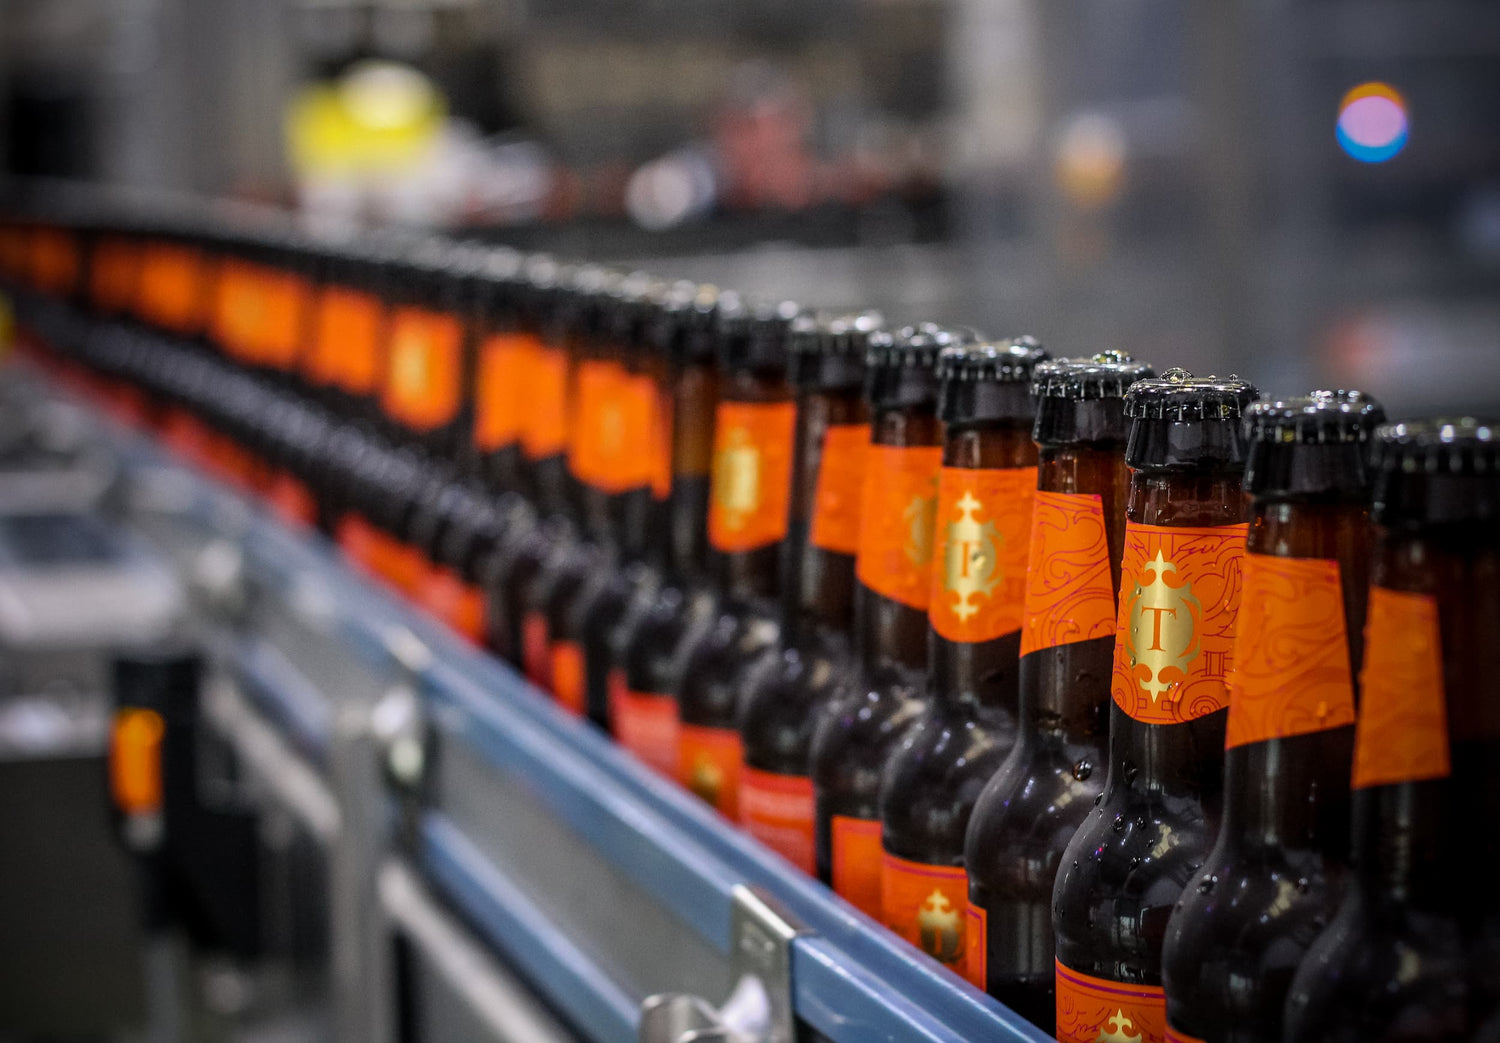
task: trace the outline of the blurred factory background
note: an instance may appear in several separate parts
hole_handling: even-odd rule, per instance
[[[892,320],[938,319],[1001,334],[1030,331],[1064,355],[1121,347],[1159,363],[1246,374],[1275,394],[1331,383],[1361,385],[1386,399],[1393,413],[1500,409],[1500,6],[1479,0],[872,0],[547,0],[0,0],[0,169],[15,175],[77,178],[299,206],[318,224],[410,222],[789,296],[812,306],[879,306]]]

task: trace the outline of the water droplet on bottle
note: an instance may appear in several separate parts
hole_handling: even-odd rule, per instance
[[[1199,881],[1197,888],[1199,894],[1207,895],[1212,892],[1216,883],[1216,878],[1212,877],[1207,877]]]
[[[1138,856],[1132,857],[1129,864],[1131,869],[1133,870],[1139,867],[1142,861],[1141,857]]]
[[[1095,796],[1093,800],[1093,804],[1096,808],[1098,806],[1102,803],[1103,797],[1103,792]]]
[[[1083,759],[1074,764],[1072,771],[1073,777],[1078,781],[1085,781],[1091,776],[1093,769],[1092,763],[1087,759]]]
[[[1123,831],[1125,824],[1124,816],[1117,814],[1113,821],[1112,827],[1114,831],[1119,832]]]
[[[1311,883],[1306,877],[1298,879],[1295,886],[1299,894],[1306,895],[1311,891]]]

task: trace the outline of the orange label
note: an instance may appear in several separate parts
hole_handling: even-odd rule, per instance
[[[816,484],[809,538],[813,545],[832,552],[853,555],[859,548],[861,506],[866,459],[870,444],[870,428],[866,424],[832,425],[826,431]]]
[[[581,645],[573,641],[556,641],[551,644],[551,682],[554,695],[559,704],[575,716],[583,716],[586,709],[586,690],[584,657]]]
[[[1168,1025],[1165,1031],[1165,1043],[1207,1043],[1199,1037],[1189,1035],[1178,1031]]]
[[[452,422],[461,406],[462,386],[462,328],[456,317],[413,308],[397,310],[392,320],[390,339],[390,369],[384,398],[387,412],[392,418],[418,431],[429,431]]]
[[[977,988],[987,989],[987,911],[983,906],[970,902],[966,907],[965,948],[965,961],[966,976]]]
[[[1036,491],[1028,554],[1025,609],[1020,652],[1021,656],[1042,649],[1114,635],[1116,607],[1102,498],[1097,495]]]
[[[290,474],[279,470],[273,478],[266,496],[276,516],[291,527],[310,528],[317,522],[317,502],[307,485]]]
[[[663,388],[654,388],[654,407],[651,414],[650,447],[650,485],[653,497],[657,501],[668,500],[672,486],[673,458],[673,405],[671,395]]]
[[[1357,723],[1352,785],[1357,788],[1445,778],[1451,771],[1438,605],[1434,597],[1371,586],[1365,637],[1365,655],[1361,675],[1361,701]]]
[[[267,270],[262,277],[264,285],[264,308],[260,333],[260,353],[265,363],[283,372],[290,371],[296,366],[303,347],[304,324],[306,320],[307,296],[306,284],[295,273]]]
[[[109,770],[111,791],[116,807],[126,814],[150,813],[160,809],[162,802],[161,745],[165,729],[163,719],[156,711],[139,708],[125,708],[116,714],[111,735]]]
[[[545,689],[551,686],[551,666],[547,619],[542,612],[530,611],[525,614],[522,623],[522,662],[524,673],[535,684]]]
[[[1183,723],[1222,709],[1227,703],[1226,676],[1229,670],[1242,585],[1241,566],[1245,551],[1246,523],[1213,527],[1162,527],[1127,522],[1123,560],[1112,686],[1113,700],[1134,719],[1151,724]]]
[[[1159,986],[1131,985],[1099,979],[1068,969],[1059,960],[1056,964],[1057,1039],[1062,1043],[1164,1043],[1166,1018],[1164,990]]]
[[[1339,565],[1336,560],[1288,558],[1248,553],[1243,562],[1244,592],[1238,616],[1233,667],[1228,675],[1229,709],[1225,748],[1303,734],[1352,724],[1356,716]]]
[[[529,369],[530,386],[526,391],[521,404],[521,439],[525,455],[532,460],[540,460],[565,452],[567,441],[567,388],[568,358],[563,350],[544,346],[535,341]]]
[[[749,551],[778,542],[787,532],[796,406],[789,402],[767,403],[721,402],[717,407],[709,518],[709,540],[716,549],[726,552]]]
[[[856,570],[860,582],[880,595],[925,612],[930,602],[934,531],[941,452],[940,447],[893,447],[873,444],[868,448],[860,514],[860,536]]]
[[[201,317],[203,303],[200,299],[200,259],[197,251],[164,243],[147,246],[139,289],[141,310],[146,318],[177,332],[191,332]]]
[[[972,643],[992,640],[1021,629],[1026,588],[1027,560],[1037,476],[1037,468],[979,469],[944,467],[939,470],[938,500],[935,533],[937,543],[930,610],[931,623],[938,634],[951,641]]]
[[[610,494],[650,485],[652,475],[651,427],[656,398],[654,385],[647,377],[630,374],[619,363],[590,360],[579,365],[572,437],[569,449],[569,470],[581,481]]]
[[[733,729],[714,728],[681,723],[679,735],[680,748],[679,779],[680,783],[712,806],[731,821],[738,821],[739,780],[743,756],[743,749],[739,733]]]
[[[628,690],[623,669],[615,668],[609,673],[611,725],[618,742],[647,765],[666,777],[677,780],[680,772],[680,734],[677,701],[669,695]]]
[[[478,363],[474,439],[476,447],[482,451],[491,452],[513,444],[521,438],[521,397],[529,392],[526,370],[527,354],[532,343],[530,338],[511,333],[490,335],[481,345]]]
[[[965,975],[965,934],[968,899],[967,875],[961,866],[943,866],[914,862],[884,852],[881,870],[883,919],[892,931],[961,975]]]
[[[836,815],[831,820],[831,881],[834,892],[875,920],[881,920],[881,870],[883,855],[881,843],[881,825],[879,821]]]
[[[740,821],[748,833],[809,875],[816,874],[814,838],[815,802],[813,783],[810,777],[772,773],[745,766],[741,774],[739,802]]]
[[[338,387],[353,395],[369,395],[376,391],[380,382],[379,349],[381,326],[381,306],[378,299],[368,294],[332,285],[322,292],[316,309],[313,345],[307,365],[309,377],[321,385]]]
[[[363,518],[353,514],[344,514],[338,525],[336,535],[337,543],[348,560],[367,572],[373,572],[372,558],[375,553],[373,542],[374,537],[372,527]]]

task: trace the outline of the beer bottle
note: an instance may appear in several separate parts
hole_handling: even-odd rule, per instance
[[[1349,1041],[1460,1041],[1476,1037],[1483,1006],[1494,1001],[1497,982],[1490,941],[1499,908],[1493,874],[1500,845],[1493,836],[1500,794],[1500,759],[1494,755],[1500,720],[1500,424],[1461,418],[1396,424],[1378,428],[1373,518],[1376,529],[1353,755],[1354,847],[1351,885],[1331,923],[1314,941],[1290,985],[1283,1039],[1297,1043]]]
[[[1216,829],[1222,783],[1228,670],[1240,594],[1247,511],[1242,489],[1245,449],[1240,417],[1257,392],[1239,378],[1195,378],[1180,368],[1132,384],[1125,397],[1125,414],[1131,421],[1125,459],[1131,469],[1111,691],[1109,768],[1103,792],[1064,852],[1053,896],[1057,984],[1057,1036],[1067,1043],[1114,1037],[1161,1041],[1165,1031],[1165,998],[1161,987],[1160,952],[1171,907],[1206,856]]]
[[[603,452],[596,481],[606,494],[608,523],[600,541],[607,565],[591,573],[563,617],[561,635],[576,642],[583,655],[582,701],[585,714],[603,729],[608,727],[608,680],[615,629],[637,598],[644,598],[659,580],[659,571],[648,558],[659,505],[652,486],[661,479],[658,420],[665,360],[652,338],[663,284],[638,272],[624,279],[616,288],[610,310],[608,335],[618,359],[615,384],[605,406],[596,417]]]
[[[1109,691],[1129,472],[1125,465],[1124,394],[1133,381],[1153,375],[1148,365],[1109,351],[1092,357],[1042,362],[1035,368],[1032,387],[1037,410],[1033,436],[1040,453],[1031,524],[1020,648],[1018,730],[1012,750],[976,802],[965,838],[965,866],[968,877],[967,971],[973,982],[1049,1033],[1056,1017],[1051,897],[1064,848],[1103,787],[1107,757]]]
[[[930,608],[931,690],[923,713],[905,734],[883,768],[879,804],[882,832],[882,913],[887,927],[958,973],[968,977],[965,940],[968,887],[963,861],[965,832],[975,800],[1008,751],[1014,737],[1025,568],[1037,471],[1037,451],[1031,437],[1035,411],[1029,388],[1034,367],[1047,356],[1032,340],[971,344],[944,349],[937,364],[941,388],[938,415],[944,426],[943,460],[939,476]]]
[[[521,302],[524,256],[506,247],[488,250],[477,266],[475,303],[478,341],[472,445],[479,460],[479,471],[488,488],[496,494],[519,493],[522,485],[522,418],[524,398],[531,392],[526,377],[535,340],[522,324]]]
[[[1214,848],[1184,891],[1169,921],[1162,959],[1170,1039],[1280,1043],[1286,990],[1303,953],[1337,907],[1343,888],[1350,825],[1348,779],[1353,748],[1356,696],[1354,687],[1368,578],[1368,460],[1372,430],[1383,417],[1381,407],[1359,392],[1334,392],[1252,405],[1245,416],[1249,451],[1244,488],[1253,499],[1243,571],[1243,592],[1229,686],[1223,814]]]
[[[871,445],[867,452],[856,563],[855,614],[855,668],[852,679],[820,712],[814,730],[810,767],[815,791],[816,862],[819,877],[852,904],[877,919],[881,912],[880,772],[895,742],[920,712],[928,660],[927,625],[938,473],[942,456],[936,365],[939,352],[966,339],[958,332],[927,324],[871,335],[867,351],[866,396],[871,413]]]
[[[868,408],[863,395],[864,359],[869,337],[881,322],[876,314],[826,318],[803,314],[792,324],[791,379],[797,390],[797,415],[788,534],[782,546],[781,634],[776,646],[756,662],[741,691],[738,723],[744,750],[739,802],[741,821],[748,832],[810,875],[815,874],[813,785],[809,773],[809,749],[816,712],[838,685],[850,658],[855,553],[858,545],[860,499],[869,434]]]
[[[675,287],[663,301],[653,334],[669,365],[670,400],[660,414],[670,425],[657,427],[657,438],[669,440],[663,462],[670,472],[669,482],[653,481],[653,500],[665,491],[665,540],[651,541],[665,555],[663,583],[637,612],[626,614],[620,633],[611,638],[613,664],[608,681],[609,727],[621,745],[674,782],[679,776],[679,717],[675,696],[683,646],[709,616],[714,603],[709,571],[708,522],[710,477],[720,379],[716,364],[718,292],[713,287],[687,284]]]
[[[732,821],[737,821],[742,745],[735,718],[738,691],[745,670],[777,637],[776,602],[780,546],[787,533],[797,406],[787,376],[789,327],[798,310],[794,304],[744,300],[726,291],[719,299],[719,353],[723,382],[716,418],[708,522],[709,543],[716,553],[717,600],[713,613],[683,649],[682,673],[675,693],[679,710],[680,782]]]

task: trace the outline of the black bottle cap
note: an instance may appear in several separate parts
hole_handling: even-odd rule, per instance
[[[1241,419],[1244,411],[1259,394],[1252,384],[1237,377],[1196,377],[1181,368],[1171,368],[1158,377],[1141,379],[1128,388],[1124,402],[1124,415],[1132,421],[1125,455],[1129,466],[1138,470],[1192,468],[1218,469],[1242,467],[1246,457],[1246,446]]]
[[[941,385],[938,415],[945,423],[960,424],[1005,421],[1022,421],[1030,427],[1034,419],[1035,408],[1030,387],[1035,366],[1048,358],[1046,351],[1031,337],[1019,337],[994,341],[982,341],[947,347],[939,355],[936,370]]]
[[[623,277],[621,273],[600,265],[585,264],[566,272],[567,277],[558,300],[558,317],[568,337],[592,340],[611,336],[616,291]]]
[[[1462,417],[1410,421],[1384,425],[1376,429],[1374,520],[1389,527],[1447,523],[1500,521],[1500,421]]]
[[[791,324],[800,310],[795,303],[761,298],[744,298],[730,290],[719,295],[718,320],[718,352],[721,365],[726,371],[746,371],[772,374],[785,372],[788,361],[788,346]]]
[[[1032,393],[1036,400],[1037,415],[1033,431],[1034,440],[1040,445],[1078,444],[1124,442],[1128,428],[1124,413],[1124,395],[1133,382],[1154,376],[1153,367],[1122,352],[1106,351],[1088,357],[1053,359],[1038,363],[1033,372]]]
[[[946,348],[963,344],[972,339],[967,331],[943,327],[933,323],[923,323],[893,331],[877,331],[868,338],[866,357],[866,397],[873,409],[920,407],[936,410],[940,387],[937,371],[938,356]]]
[[[859,389],[863,386],[866,368],[866,355],[871,337],[883,324],[883,316],[874,310],[857,313],[828,316],[811,313],[800,314],[792,323],[790,344],[791,360],[789,376],[794,386],[807,391],[827,391]]]
[[[1317,391],[1305,396],[1253,403],[1246,411],[1243,423],[1249,445],[1244,490],[1258,497],[1321,496],[1363,499],[1369,494],[1369,444],[1375,427],[1384,420],[1384,409],[1371,397],[1357,390]]]
[[[643,272],[633,272],[620,279],[613,289],[608,322],[612,337],[627,350],[643,348],[656,348],[654,329],[657,319],[659,301],[666,285],[663,281]]]
[[[712,285],[680,281],[666,288],[657,302],[657,315],[653,335],[658,345],[677,364],[710,362],[715,358],[717,347],[718,314],[720,291]]]

